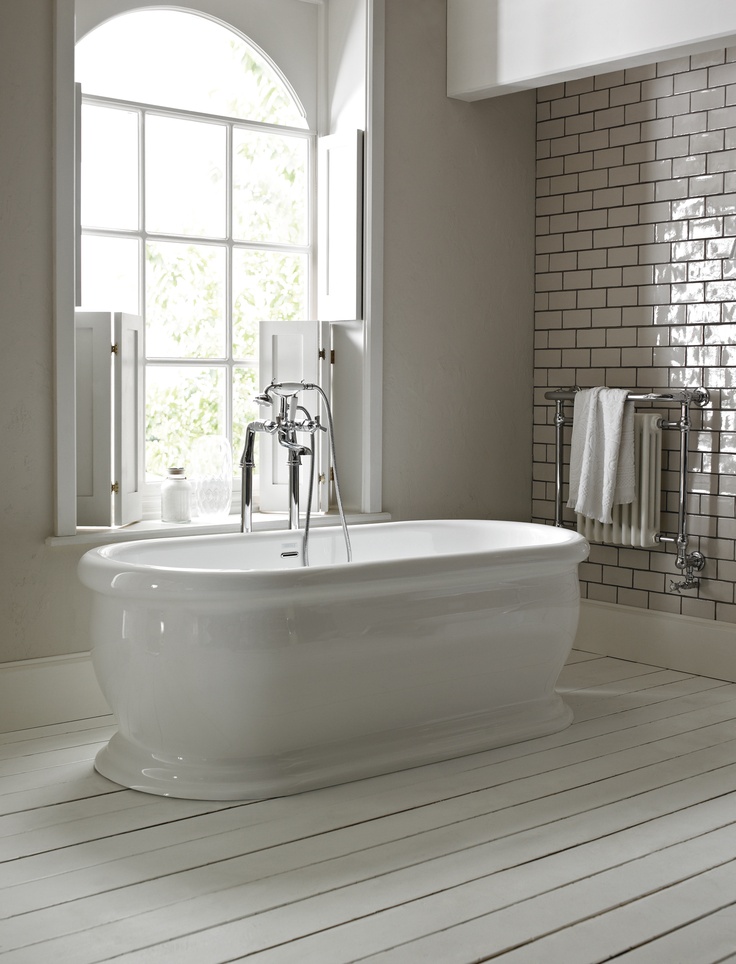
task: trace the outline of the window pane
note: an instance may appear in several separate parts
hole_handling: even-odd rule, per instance
[[[146,228],[148,232],[216,237],[224,237],[226,229],[226,127],[219,125],[148,115],[146,119],[145,163],[146,191]]]
[[[296,320],[308,317],[307,306],[307,255],[237,249],[233,251],[233,356],[238,359],[254,359],[257,352],[258,323],[263,320]]]
[[[235,129],[233,133],[233,233],[235,238],[246,241],[306,244],[308,240],[307,196],[308,142],[303,138]]]
[[[85,104],[82,109],[82,183],[81,212],[82,224],[86,227],[127,229],[135,231],[138,227],[138,116],[135,112],[101,107]]]
[[[76,46],[76,78],[82,85],[85,92],[125,100],[306,128],[303,112],[278,73],[264,56],[237,33],[203,16],[172,10],[147,10],[133,12],[108,20],[82,38]]]
[[[193,443],[203,435],[226,434],[225,410],[225,370],[220,368],[162,366],[148,365],[146,371],[146,477],[150,480],[164,478],[169,466],[181,465],[188,469]]]
[[[86,235],[82,238],[82,310],[122,311],[136,314],[140,313],[138,276],[139,268],[139,242],[135,239],[101,237]]]
[[[225,357],[226,322],[225,317],[225,282],[226,248],[213,245],[199,245],[170,242],[149,242],[146,246],[146,353],[149,358]]]

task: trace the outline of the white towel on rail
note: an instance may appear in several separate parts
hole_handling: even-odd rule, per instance
[[[628,391],[620,389],[594,388],[576,393],[574,404],[568,507],[585,516],[603,523],[612,523],[612,505],[632,503],[635,493],[634,448],[634,407],[632,402],[627,402]]]

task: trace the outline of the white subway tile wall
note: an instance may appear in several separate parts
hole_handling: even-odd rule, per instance
[[[649,391],[705,385],[711,393],[711,406],[693,414],[688,528],[692,538],[689,549],[700,549],[708,559],[697,590],[678,595],[667,591],[671,579],[680,579],[672,546],[648,550],[592,545],[590,560],[581,566],[582,594],[592,599],[736,623],[736,48],[732,48],[554,85],[537,91],[537,173],[535,395],[533,514],[536,521],[554,521],[554,405],[543,397],[548,388],[603,385]],[[677,529],[679,432],[665,432],[663,532],[674,533]],[[679,418],[679,408],[664,408],[661,413]],[[565,465],[570,458],[567,431]]]

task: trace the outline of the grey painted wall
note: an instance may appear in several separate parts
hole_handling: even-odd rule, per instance
[[[527,93],[471,106],[445,98],[445,0],[404,0],[387,4],[385,382],[384,505],[399,518],[442,516],[529,517],[531,482],[531,429],[534,160],[534,95]],[[53,436],[52,216],[53,0],[0,3],[0,329],[3,339],[0,354],[0,662],[62,654],[86,649],[87,596],[76,581],[75,566],[84,549],[46,547],[44,540],[52,532]]]
[[[52,531],[54,453],[53,420],[52,263],[52,217],[53,3],[49,0],[0,4],[0,123],[4,132],[0,140],[0,330],[3,339],[0,354],[0,595],[0,659],[9,660],[83,649],[79,621],[85,605],[73,571],[78,552],[48,549],[43,542]]]
[[[472,104],[448,99],[445,92],[445,0],[404,0],[387,4],[385,215],[384,448],[384,505],[397,518],[444,516],[530,519],[531,331],[532,301],[530,233],[532,229],[533,91]]]

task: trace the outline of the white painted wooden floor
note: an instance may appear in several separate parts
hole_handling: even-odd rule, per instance
[[[577,652],[563,671],[561,686],[577,720],[560,734],[448,762],[292,797],[235,806],[168,800],[118,788],[93,772],[91,759],[113,730],[106,718],[0,736],[0,953],[3,964],[78,964],[113,960],[122,964],[204,964],[245,960],[268,964],[334,964],[359,961],[386,964],[464,964],[501,958],[507,964],[584,964],[613,959],[631,964],[701,964],[736,960],[736,684]]]

